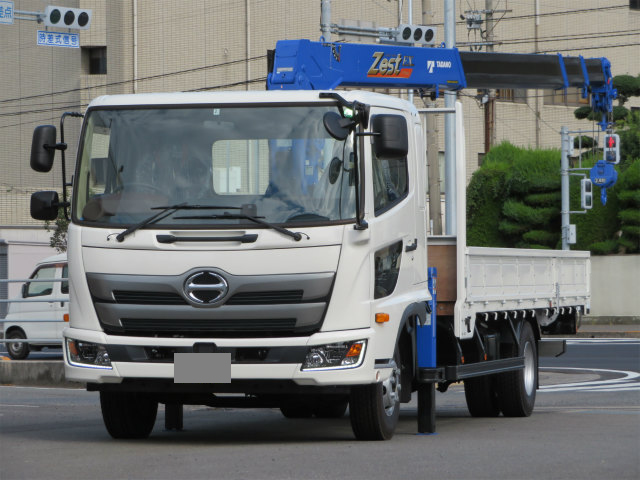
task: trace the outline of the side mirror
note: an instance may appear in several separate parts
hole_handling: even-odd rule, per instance
[[[60,205],[58,193],[55,191],[42,191],[31,194],[30,211],[32,218],[39,220],[44,220],[51,221],[56,219],[58,215],[58,209]]]
[[[53,165],[56,141],[56,127],[52,125],[42,125],[35,128],[32,139],[32,144],[30,161],[30,165],[32,169],[38,172],[49,172]]]
[[[22,286],[21,292],[22,294],[22,298],[27,298],[28,292],[28,283],[24,283]]]
[[[400,115],[383,114],[374,116],[372,120],[373,142],[374,152],[378,158],[394,158],[405,157],[408,152],[408,136],[407,123],[404,117]]]
[[[336,112],[326,112],[323,117],[323,124],[328,133],[335,139],[340,141],[344,140],[348,137],[352,127],[355,125],[354,121],[348,118],[343,118]]]

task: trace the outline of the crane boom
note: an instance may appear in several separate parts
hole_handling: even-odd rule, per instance
[[[340,86],[383,88],[414,88],[432,92],[437,97],[442,90],[456,91],[466,88],[516,88],[563,89],[574,87],[582,89],[583,98],[591,97],[592,110],[603,114],[601,125],[604,131],[607,125],[607,116],[612,110],[617,93],[612,84],[611,65],[607,58],[565,57],[561,55],[465,52],[447,48],[428,48],[382,44],[362,44],[315,42],[307,40],[282,40],[277,43],[275,51],[271,53],[267,89],[334,89]]]

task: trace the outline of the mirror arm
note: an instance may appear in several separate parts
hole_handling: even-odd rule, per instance
[[[60,124],[60,143],[56,144],[54,148],[61,150],[61,158],[62,162],[61,167],[62,171],[63,201],[59,204],[64,210],[65,219],[69,222],[69,209],[70,203],[68,200],[67,191],[67,187],[69,184],[66,179],[66,171],[65,150],[67,149],[67,145],[64,140],[64,121],[67,116],[78,118],[83,118],[84,114],[77,112],[64,112],[61,117]]]
[[[68,146],[66,143],[61,142],[53,145],[45,144],[44,143],[43,148],[50,151],[53,150],[59,150],[64,151],[66,150]]]

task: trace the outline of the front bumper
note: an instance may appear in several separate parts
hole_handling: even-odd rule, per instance
[[[173,352],[195,352],[205,350],[212,351],[232,352],[231,371],[231,381],[290,381],[300,386],[331,386],[369,384],[384,380],[392,373],[376,352],[376,336],[373,329],[362,329],[345,331],[317,333],[308,337],[300,337],[244,339],[158,338],[111,336],[101,332],[68,328],[63,335],[68,338],[105,345],[112,359],[110,369],[73,365],[69,361],[66,342],[64,342],[65,375],[67,380],[97,384],[121,383],[126,379],[127,383],[152,379],[174,381]],[[301,370],[308,347],[356,340],[367,340],[367,347],[363,361],[358,367],[327,370]],[[149,357],[151,351],[160,353],[154,358]]]

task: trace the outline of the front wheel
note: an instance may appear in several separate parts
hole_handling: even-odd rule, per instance
[[[349,405],[351,423],[354,434],[358,440],[387,440],[392,438],[399,420],[401,385],[401,374],[399,349],[395,352],[393,369],[389,378],[382,382],[374,384],[357,386],[352,387]]]
[[[7,350],[10,357],[15,360],[21,360],[27,358],[30,352],[30,348],[28,343],[24,342],[11,342],[7,344]],[[26,335],[20,330],[14,330],[7,335],[7,339],[12,340],[26,339]]]
[[[538,373],[537,348],[534,334],[529,322],[524,322],[520,330],[520,348],[517,353],[515,346],[511,349],[513,353],[524,357],[524,369],[504,373],[497,376],[497,386],[500,409],[505,417],[526,417],[531,415],[535,403]]]
[[[133,392],[103,392],[100,395],[101,407],[104,423],[110,435],[117,439],[140,439],[149,437],[155,423],[158,406],[158,402],[149,396],[141,393]]]

